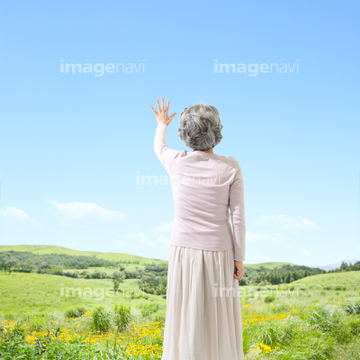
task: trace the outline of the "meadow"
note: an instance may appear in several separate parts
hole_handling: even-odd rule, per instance
[[[135,261],[143,265],[149,263],[159,263],[157,264],[167,263],[167,260],[148,258],[141,256],[123,253],[119,253],[88,251],[84,251],[76,250],[60,246],[54,245],[0,245],[0,252],[13,250],[14,251],[30,252],[38,254],[50,254],[54,253],[59,254],[63,254],[75,256],[95,256],[98,258],[106,260],[115,261],[131,262],[134,263]]]
[[[141,291],[135,278],[123,281],[117,293],[112,290],[112,280],[77,279],[45,274],[14,272],[10,274],[0,274],[0,359],[161,359],[162,343],[166,306],[166,296],[151,295]],[[360,271],[338,273],[329,273],[306,277],[288,284],[261,286],[241,286],[239,296],[242,306],[243,340],[245,359],[360,359]]]

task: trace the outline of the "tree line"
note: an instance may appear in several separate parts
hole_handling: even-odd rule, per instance
[[[50,273],[49,269],[52,267],[75,269],[86,269],[90,267],[105,267],[118,266],[119,262],[97,258],[94,256],[76,256],[64,254],[58,254],[54,253],[48,254],[39,254],[28,252],[24,252],[9,250],[11,251],[0,252],[0,269],[6,273],[11,273],[11,271],[26,272]]]
[[[329,270],[329,273],[337,272],[352,271],[359,271],[360,269],[360,261],[358,261],[353,264],[347,264],[346,262],[342,262],[340,268]]]
[[[160,264],[146,264],[144,269],[127,270],[121,264],[131,264],[131,261],[113,261],[97,258],[94,256],[78,256],[63,254],[36,254],[29,252],[18,252],[11,250],[12,251],[0,252],[0,269],[9,275],[12,271],[25,272],[35,272],[43,274],[50,274],[67,276],[75,278],[96,279],[113,279],[115,290],[119,288],[120,283],[127,279],[139,279],[139,285],[145,292],[156,295],[162,295],[166,294],[168,265],[166,263]],[[315,268],[299,265],[293,265],[289,264],[269,269],[262,266],[258,269],[247,268],[244,276],[238,285],[265,285],[269,284],[274,285],[285,283],[289,283],[305,277],[325,273],[352,271],[360,271],[360,260],[353,265],[343,262],[339,268],[327,271],[319,268]],[[118,267],[120,268],[112,273],[99,270],[97,271],[88,271],[88,269],[94,267]],[[64,268],[71,269],[81,269],[84,271],[64,271]],[[137,260],[132,263],[140,263]]]

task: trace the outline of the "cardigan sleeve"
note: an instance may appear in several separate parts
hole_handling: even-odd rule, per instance
[[[156,131],[154,142],[154,150],[157,156],[169,174],[170,166],[170,165],[172,161],[175,157],[179,151],[169,148],[166,144],[167,125],[159,123],[157,126]]]
[[[229,205],[232,225],[233,233],[233,240],[235,252],[235,256],[234,259],[238,261],[244,261],[245,259],[246,228],[245,217],[244,190],[244,186],[242,170],[237,160],[234,158],[236,165],[236,174],[233,181],[230,186],[229,193]]]

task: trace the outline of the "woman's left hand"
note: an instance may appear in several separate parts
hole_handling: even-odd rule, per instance
[[[169,125],[172,120],[177,113],[174,113],[170,116],[168,116],[168,112],[170,101],[171,100],[168,100],[166,108],[164,110],[164,101],[163,97],[161,98],[162,104],[162,110],[160,107],[159,100],[157,99],[158,110],[160,111],[156,112],[154,108],[151,105],[151,108],[154,112],[156,116],[157,122],[159,124],[164,124]]]
[[[240,281],[245,273],[245,269],[243,263],[235,260],[234,263],[234,277],[235,279]]]

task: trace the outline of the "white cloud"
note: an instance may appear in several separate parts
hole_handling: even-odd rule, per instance
[[[296,222],[285,225],[285,227],[290,229],[305,228],[314,228],[319,227],[316,223],[306,218],[301,218]]]
[[[161,222],[159,226],[156,226],[153,228],[156,232],[161,233],[170,233],[172,230],[173,223],[172,221],[170,222]]]
[[[114,248],[118,249],[119,247],[124,248],[124,247],[128,248],[129,246],[128,242],[125,241],[121,239],[118,239],[113,245]]]
[[[162,244],[169,245],[170,245],[171,241],[172,240],[168,237],[166,237],[162,235],[161,235],[156,239],[157,241],[158,242]]]
[[[302,253],[306,256],[310,256],[314,253],[306,249],[303,249]]]
[[[314,228],[319,226],[316,223],[306,218],[301,216],[295,217],[291,217],[283,215],[271,215],[267,216],[259,216],[252,224],[259,225],[279,225],[283,229],[289,229],[310,228]]]
[[[126,240],[123,235],[118,235],[114,240],[114,242],[112,242],[111,247],[114,252],[123,252],[128,251],[130,241]],[[131,233],[130,236],[132,235]],[[126,248],[128,249],[125,249]]]
[[[153,246],[160,243],[161,244],[170,245],[171,240],[170,237],[168,237],[162,234],[157,237],[155,241],[150,239],[148,235],[147,234],[143,232],[138,232],[140,233],[132,233],[127,235],[128,239],[133,239],[142,244],[148,245],[149,246]],[[168,227],[169,223],[161,223],[160,227],[159,228],[159,232],[169,232]],[[121,239],[120,241],[117,243],[120,243]]]
[[[148,238],[148,236],[143,232],[138,232],[140,233],[132,234],[128,234],[127,237],[131,239],[133,239],[142,244],[149,245],[147,246],[152,246],[156,244],[157,243]]]
[[[112,210],[108,210],[99,206],[95,203],[90,203],[80,202],[76,201],[67,203],[62,203],[52,200],[45,200],[52,204],[54,209],[61,215],[71,218],[79,219],[82,218],[97,218],[108,221],[114,222],[121,221],[126,218],[125,214],[121,212]]]
[[[5,218],[4,219],[19,221],[23,222],[27,221],[35,225],[40,225],[40,223],[36,220],[32,219],[26,212],[18,208],[11,206],[7,206],[5,210],[4,209],[0,209],[0,216]]]
[[[27,214],[22,210],[15,207],[9,206],[7,206],[5,210],[1,209],[1,216],[8,217],[18,220],[22,221],[27,220],[30,218],[28,214]]]
[[[256,242],[275,243],[281,243],[287,240],[286,239],[283,235],[282,235],[278,233],[273,234],[265,233],[257,233],[247,232],[246,235],[246,241],[252,242]]]

